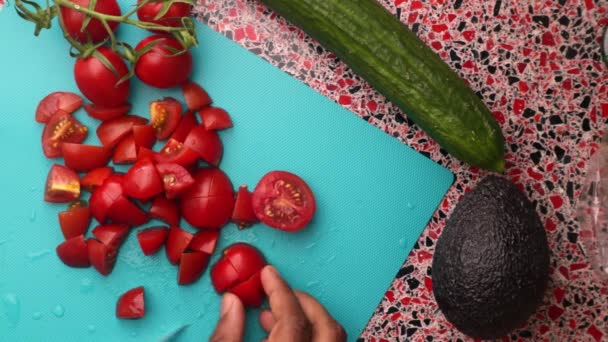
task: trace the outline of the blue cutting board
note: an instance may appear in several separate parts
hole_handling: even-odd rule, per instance
[[[227,109],[234,121],[234,128],[220,133],[226,148],[221,166],[231,178],[235,187],[243,183],[252,186],[268,171],[278,169],[296,172],[309,183],[316,195],[318,210],[311,225],[301,232],[289,234],[260,225],[239,232],[233,224],[223,229],[219,249],[237,241],[246,241],[258,247],[295,288],[307,291],[319,299],[346,329],[351,341],[357,338],[453,180],[453,174],[204,25],[198,24],[200,47],[193,50],[196,62],[193,78],[208,90],[216,104]],[[56,90],[78,91],[72,77],[73,61],[57,27],[34,38],[32,24],[19,19],[12,5],[8,5],[0,13],[3,52],[0,56],[0,143],[3,161],[0,170],[1,207],[0,222],[0,341],[156,341],[184,324],[192,324],[175,339],[181,341],[204,341],[210,335],[218,317],[220,298],[212,289],[208,272],[194,285],[181,287],[176,284],[176,268],[170,265],[162,251],[153,257],[144,257],[132,233],[121,250],[114,272],[108,277],[99,276],[94,269],[72,269],[62,265],[53,249],[63,240],[55,215],[66,207],[42,201],[45,178],[50,166],[60,160],[48,160],[43,156],[40,144],[42,126],[34,121],[34,112],[39,99]],[[114,317],[116,299],[124,291],[139,285],[146,286],[146,317],[138,321],[121,321]],[[168,95],[181,98],[180,90],[160,91],[148,87],[135,80],[132,85],[133,112],[147,117],[147,102]],[[248,317],[247,340],[258,341],[264,334],[257,322],[257,311],[250,311]],[[134,45],[145,36],[145,32],[123,27],[118,37]],[[94,130],[96,123],[81,110],[74,115],[92,128],[86,143],[98,143]]]

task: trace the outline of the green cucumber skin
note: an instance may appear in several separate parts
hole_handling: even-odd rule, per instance
[[[474,166],[500,172],[504,171],[504,138],[499,126],[489,110],[460,77],[412,32],[375,0],[260,0],[315,39],[342,60],[377,90],[398,106],[418,125],[452,155]]]

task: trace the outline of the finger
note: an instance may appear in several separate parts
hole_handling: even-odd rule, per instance
[[[259,320],[260,324],[265,331],[267,332],[265,333],[270,333],[270,332],[276,323],[276,322],[273,315],[271,311],[267,310],[263,310],[259,315]]]
[[[308,294],[300,291],[293,291],[299,301],[302,309],[313,326],[313,341],[346,341],[346,334],[344,330],[341,326],[317,300]]]
[[[239,298],[233,294],[227,293],[223,295],[221,307],[220,319],[212,336],[210,339],[211,342],[237,342],[242,341],[244,332],[245,316],[245,310],[243,305]]]

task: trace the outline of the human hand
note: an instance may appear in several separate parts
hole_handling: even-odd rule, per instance
[[[303,292],[292,290],[289,286],[280,276],[277,270],[271,266],[267,266],[262,270],[261,277],[262,284],[269,301],[270,309],[262,311],[258,317],[262,328],[270,335],[263,341],[274,342],[292,341],[297,342],[319,341],[338,342],[346,341],[346,335],[343,328],[331,316],[320,303],[311,296]],[[210,340],[212,342],[239,342],[243,339],[245,319],[245,309],[239,298],[233,294],[227,292],[223,297],[221,306],[220,319]]]

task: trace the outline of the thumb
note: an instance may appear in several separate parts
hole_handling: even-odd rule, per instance
[[[239,342],[243,339],[245,319],[245,312],[243,304],[238,297],[230,293],[225,293],[222,299],[220,317],[220,318],[213,334],[209,341],[214,342]]]

